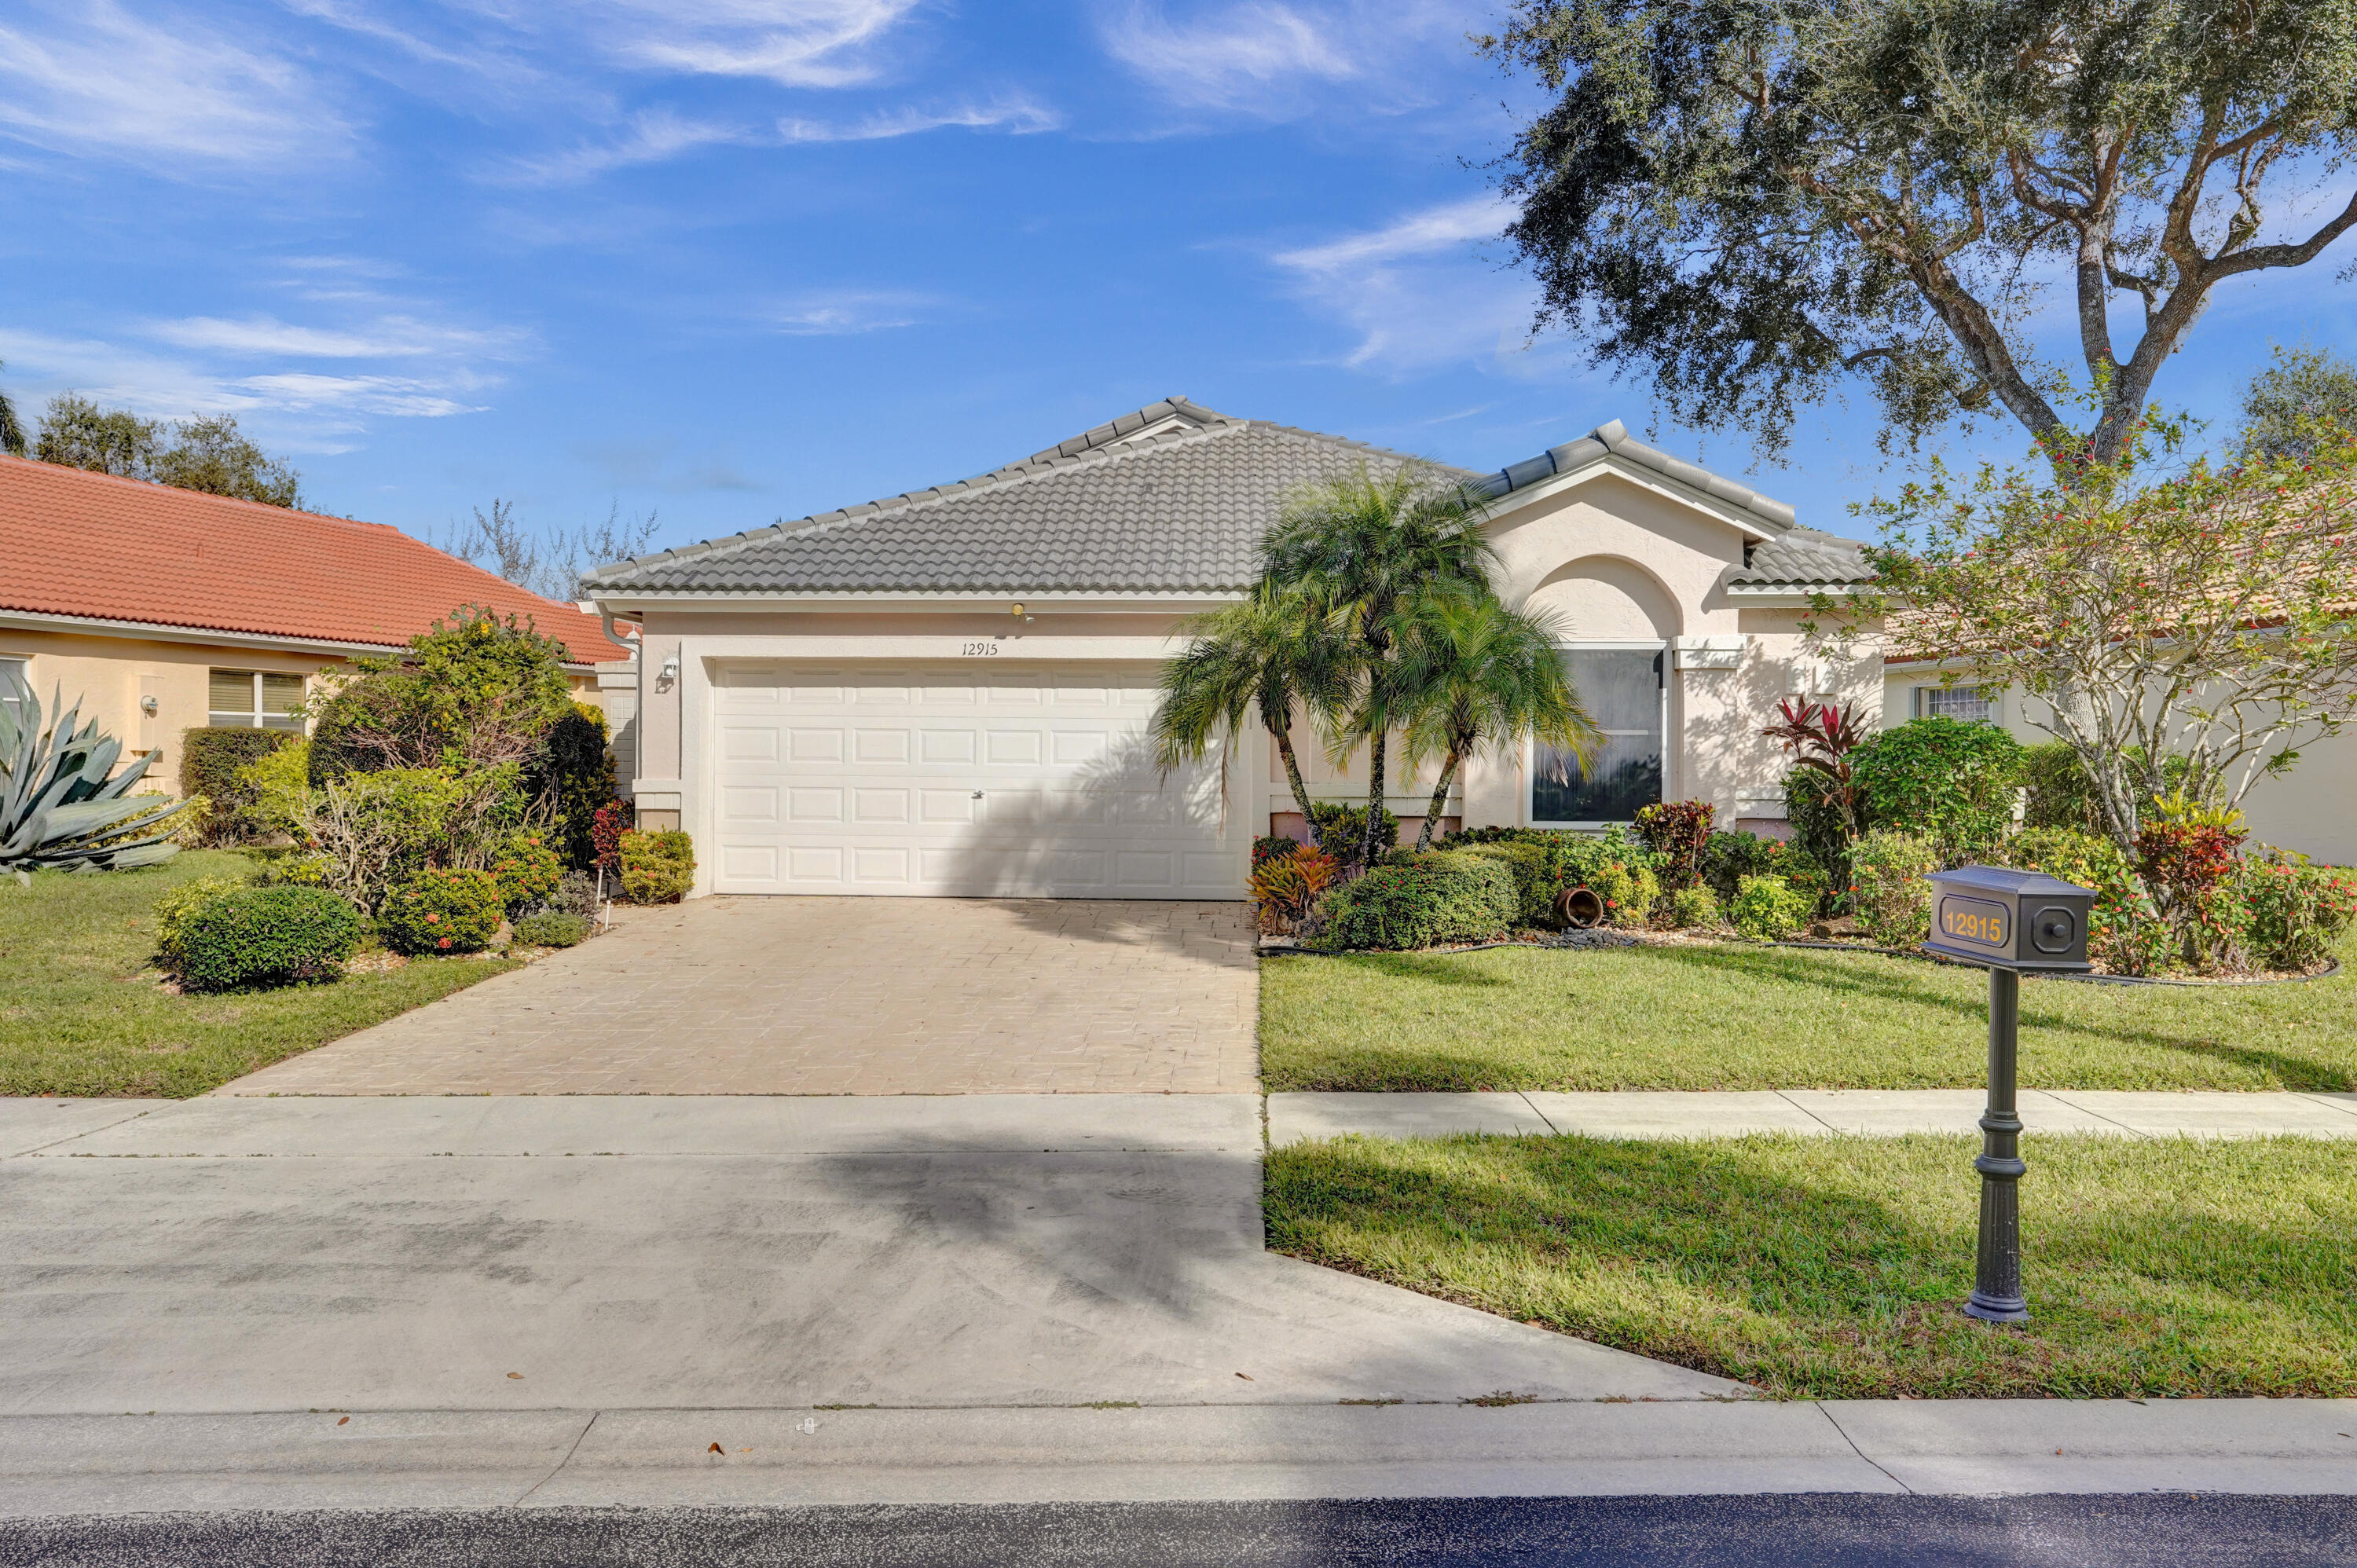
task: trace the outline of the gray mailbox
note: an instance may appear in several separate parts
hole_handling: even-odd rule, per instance
[[[2019,1323],[2029,1316],[2021,1286],[2018,1185],[2027,1169],[2019,1153],[2020,1122],[2017,1107],[2018,997],[2021,972],[2086,972],[2088,922],[2094,892],[2037,872],[1970,865],[1932,875],[1932,933],[1924,950],[1985,966],[1989,972],[1987,1099],[1979,1124],[1985,1134],[1984,1150],[1975,1163],[1982,1183],[1975,1288],[1962,1310],[1989,1323]]]
[[[2088,921],[2094,892],[2038,872],[1981,866],[1968,866],[1932,875],[1932,929],[1926,950],[1951,958],[2012,971],[2087,972]]]

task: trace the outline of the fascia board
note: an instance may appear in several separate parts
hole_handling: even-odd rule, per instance
[[[407,641],[374,643],[307,638],[96,618],[0,610],[0,628],[237,649],[327,654],[346,658],[385,655],[407,647]],[[566,660],[562,666],[572,672],[589,673],[601,669],[601,663]]]
[[[1082,612],[1188,612],[1241,602],[1244,592],[1214,593],[1200,591],[1077,595],[1013,591],[987,593],[916,593],[899,591],[770,592],[744,591],[662,593],[618,589],[590,596],[600,611],[616,614],[641,613],[648,610],[741,612],[750,609],[933,613],[1006,613],[1012,604],[1022,604],[1028,611]]]
[[[1543,499],[1564,494],[1607,474],[1624,478],[1667,499],[1702,512],[1759,542],[1767,542],[1781,536],[1745,513],[1717,499],[1616,455],[1609,454],[1568,473],[1561,474],[1499,499],[1485,509],[1484,522],[1496,521]]]

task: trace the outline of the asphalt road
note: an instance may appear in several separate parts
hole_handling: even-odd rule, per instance
[[[844,1508],[781,1509],[511,1510],[469,1512],[193,1513],[0,1522],[0,1563],[44,1568],[799,1568],[804,1564],[843,1568],[1088,1568],[1151,1563],[1157,1568],[1290,1568],[1338,1564],[1433,1568],[1459,1564],[1866,1568],[2110,1568],[2201,1563],[2205,1568],[2357,1563],[2357,1498],[2206,1497],[2180,1495],[1921,1498],[1816,1494],[1792,1496]]]

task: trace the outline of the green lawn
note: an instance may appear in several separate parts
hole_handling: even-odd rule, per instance
[[[1994,1330],[1956,1310],[1973,1285],[1976,1139],[1916,1136],[1881,1139],[1768,1137],[1678,1144],[1564,1138],[1347,1139],[1279,1149],[1268,1160],[1265,1201],[1271,1247],[1309,1260],[1751,1384],[1777,1397],[2357,1396],[2357,1144],[2299,1139],[2160,1144],[2087,1136],[2026,1139],[2023,1224],[2029,1325]]]
[[[1678,1090],[1975,1087],[1985,1080],[1986,980],[1982,972],[1885,956],[1725,943],[1590,950],[1501,949],[1458,955],[1286,956],[1262,963],[1262,1069],[1268,1089],[1298,1090]],[[2243,987],[2120,987],[2027,978],[2022,985],[2021,1083],[2057,1089],[2357,1090],[2357,979],[2347,972],[2310,983]]]
[[[38,873],[28,889],[0,876],[0,1095],[184,1096],[199,1094],[255,1069],[518,966],[507,961],[478,958],[417,961],[393,972],[348,976],[333,984],[215,996],[174,996],[148,965],[155,943],[154,902],[166,888],[199,876],[234,875],[247,865],[242,855],[193,851],[155,868],[93,875]]]

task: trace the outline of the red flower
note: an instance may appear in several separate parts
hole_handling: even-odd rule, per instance
[[[453,939],[446,936],[440,939],[437,944],[438,948],[447,950],[452,946]]]
[[[426,923],[439,923],[439,913],[428,912],[425,918]]]

